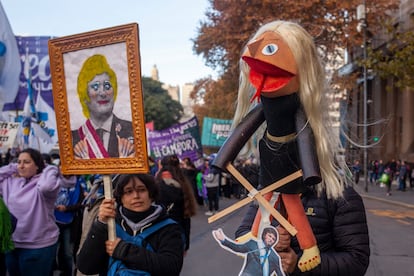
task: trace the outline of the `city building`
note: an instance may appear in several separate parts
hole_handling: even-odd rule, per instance
[[[167,90],[172,99],[180,102],[184,110],[184,114],[180,120],[181,123],[188,120],[194,116],[193,110],[192,109],[193,101],[190,97],[191,92],[194,88],[194,84],[190,83],[185,83],[181,88],[177,85],[174,86],[169,84],[163,84],[162,87],[163,89]],[[159,76],[159,71],[156,65],[154,65],[151,71],[151,77],[153,80],[160,81]]]
[[[341,106],[345,108],[343,112],[347,118],[341,127],[345,134],[363,146],[370,145],[367,149],[368,160],[382,160],[386,162],[392,159],[401,159],[410,162],[414,162],[414,114],[412,107],[414,103],[414,91],[410,88],[399,88],[395,86],[393,78],[383,79],[368,70],[355,83],[354,88],[347,92]],[[414,31],[414,1],[408,0],[401,0],[399,11],[395,16],[394,29],[401,31]],[[352,50],[349,62],[339,69],[339,74],[347,74],[364,69],[356,66],[355,59],[363,57],[364,47]],[[347,141],[346,148],[347,161],[358,159],[362,160],[364,148]],[[382,34],[369,38],[369,43],[376,48],[382,47],[391,39]],[[364,111],[366,111],[365,126],[361,125],[364,121]],[[366,141],[363,141],[364,131],[366,131]],[[369,30],[369,26],[363,26]],[[366,91],[366,99],[363,98]],[[366,87],[363,86],[366,81]]]

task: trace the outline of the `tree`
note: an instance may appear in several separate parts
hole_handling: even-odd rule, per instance
[[[376,73],[382,78],[386,78],[393,77],[395,80],[394,85],[399,88],[409,87],[414,89],[414,78],[412,77],[414,74],[414,32],[411,30],[399,32],[395,32],[395,28],[392,25],[388,27],[388,35],[389,39],[384,43],[382,47],[376,47],[372,45],[367,48],[368,52],[368,59],[364,62],[360,63],[366,65],[368,69],[372,69]]]
[[[362,2],[358,0],[339,1],[331,0],[312,0],[290,1],[258,0],[210,0],[211,7],[206,13],[207,19],[200,22],[197,36],[193,41],[193,49],[196,54],[202,56],[205,61],[206,65],[218,71],[220,76],[216,83],[210,83],[207,87],[203,87],[205,97],[216,97],[209,94],[225,95],[233,105],[236,98],[238,83],[238,69],[240,54],[244,45],[252,34],[263,24],[277,19],[295,21],[302,25],[315,37],[315,41],[322,51],[325,61],[337,61],[342,59],[343,50],[355,45],[361,45],[362,37],[357,31],[356,8]],[[367,1],[368,14],[367,19],[369,26],[373,26],[369,31],[374,33],[381,29],[382,24],[389,16],[389,12],[398,8],[399,0],[378,0],[374,1]],[[206,102],[204,109],[222,109],[229,110],[229,105],[219,101],[220,106],[216,107],[208,105],[216,102]],[[223,81],[227,82],[225,86],[219,85]],[[192,95],[198,95],[197,89]],[[225,88],[230,90],[221,90]]]
[[[215,81],[210,78],[201,79],[197,81],[190,97],[194,99],[196,103],[193,106],[193,111],[196,115],[200,123],[200,127],[202,127],[202,123],[205,116],[214,118],[225,119],[232,117],[235,109],[235,102],[234,97],[237,87],[234,87],[234,83],[231,79],[227,79],[228,73],[222,76],[219,80]]]
[[[161,130],[169,127],[174,124],[178,123],[183,114],[183,108],[181,104],[177,101],[173,100],[166,90],[162,88],[162,83],[159,82],[147,77],[142,78],[143,87],[144,105],[144,109],[145,123],[154,121],[154,128],[157,130]]]

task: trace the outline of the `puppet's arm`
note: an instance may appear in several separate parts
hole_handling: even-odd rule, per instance
[[[304,209],[299,195],[295,194],[282,194],[282,199],[287,211],[288,217],[289,220],[296,229],[298,231],[296,236],[300,246],[303,251],[302,255],[298,262],[298,267],[302,272],[310,270],[319,265],[321,261],[320,257],[320,253],[317,244],[316,239],[311,228],[308,220],[304,212]]]

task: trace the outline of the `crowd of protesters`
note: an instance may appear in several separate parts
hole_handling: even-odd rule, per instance
[[[402,159],[392,159],[385,163],[384,163],[382,159],[377,160],[370,160],[367,165],[367,177],[370,184],[377,185],[381,185],[386,187],[386,195],[391,196],[392,185],[395,185],[397,191],[401,191],[403,192],[409,189],[414,187],[414,169],[413,165]],[[351,168],[354,176],[354,181],[358,185],[360,176],[362,169],[359,160],[355,160]]]
[[[163,214],[175,220],[183,233],[183,258],[190,246],[191,217],[201,210],[208,217],[220,211],[220,199],[225,198],[231,198],[240,199],[248,196],[248,191],[235,179],[231,175],[212,167],[213,155],[205,157],[203,165],[197,168],[190,158],[179,159],[176,155],[165,157],[159,160],[149,158],[150,170],[149,175],[154,178],[154,183],[158,187],[157,198],[149,198],[152,203],[163,207]],[[66,178],[60,180],[60,160],[58,154],[42,154],[41,158],[44,169],[55,167],[56,179],[52,194],[48,199],[54,203],[47,205],[53,215],[54,224],[56,228],[51,228],[55,239],[47,244],[41,243],[38,250],[48,249],[46,256],[53,257],[42,261],[43,265],[37,269],[48,269],[56,275],[83,275],[78,269],[78,261],[77,256],[85,242],[88,242],[88,234],[92,226],[97,232],[96,219],[102,211],[101,204],[104,200],[103,183],[103,176],[98,174],[71,176],[70,185],[61,185]],[[407,176],[412,184],[411,169],[404,161],[389,162],[383,165],[381,160],[371,162],[369,178],[372,183],[380,183],[381,173],[388,173],[391,179],[400,180]],[[236,159],[234,163],[236,169],[241,173],[252,186],[257,187],[258,183],[259,166],[254,158]],[[1,251],[1,260],[0,275],[19,275],[17,271],[28,271],[30,265],[18,265],[20,256],[8,254],[14,251]],[[24,163],[19,156],[27,151],[18,152],[10,152],[10,158],[7,163],[2,163],[2,171],[7,172],[6,167],[10,166],[17,167],[19,163]],[[19,217],[15,217],[12,209],[10,213],[13,231],[19,231]],[[361,171],[359,162],[355,162],[353,169],[354,173],[358,175]],[[1,183],[0,195],[3,200],[6,193],[5,184]],[[172,260],[181,270],[182,262],[178,258]],[[407,189],[403,182],[397,187],[402,190]],[[107,247],[106,252],[113,254],[119,254],[112,250]],[[116,184],[116,174],[111,181]],[[127,214],[131,220],[135,215]],[[122,217],[125,210],[117,215]],[[21,246],[16,240],[15,247]],[[43,173],[33,171],[34,175]],[[32,174],[28,179],[35,179]],[[9,201],[5,200],[6,209]],[[144,183],[146,187],[153,184]],[[4,181],[5,173],[0,180]],[[32,158],[38,162],[38,157]],[[54,184],[46,180],[49,185]],[[149,186],[144,189],[153,189]]]
[[[20,251],[3,248],[0,257],[0,276],[7,275],[18,275],[31,272],[47,275],[46,270],[62,276],[83,275],[77,269],[77,254],[87,238],[88,233],[98,215],[100,206],[104,199],[103,184],[103,176],[99,174],[64,176],[60,174],[60,158],[58,153],[42,154],[34,149],[19,151],[15,149],[10,149],[2,156],[1,163],[2,172],[1,176],[0,199],[4,200],[4,207],[10,217],[11,230],[9,238],[14,242],[14,248],[21,249],[18,240],[14,240],[20,230],[21,224],[19,217],[14,216],[14,207],[10,205],[6,184],[6,178],[11,177],[10,181],[23,174],[23,163],[31,163],[33,168],[41,167],[40,171],[33,169],[26,179],[36,179],[51,188],[44,204],[45,212],[49,227],[52,234],[49,243],[40,243],[29,248],[45,252],[39,266],[31,268],[30,264],[25,264],[18,258],[24,258],[16,254]],[[211,216],[220,210],[220,198],[229,198],[233,197],[239,199],[247,196],[247,192],[233,177],[211,166],[214,156],[206,156],[202,166],[197,168],[189,157],[180,160],[176,155],[165,157],[159,160],[149,159],[150,174],[154,178],[154,182],[159,188],[159,197],[153,203],[163,207],[167,215],[176,221],[182,230],[185,242],[183,256],[189,248],[191,223],[191,217],[199,211],[204,212],[206,216]],[[258,166],[254,159],[238,159],[235,163],[236,167],[253,186],[257,187]],[[42,175],[43,171],[52,172],[57,178],[45,179]],[[61,185],[66,177],[70,177],[70,185]],[[37,253],[29,250],[27,254]],[[7,169],[11,166],[15,170]],[[40,195],[39,199],[45,200]]]

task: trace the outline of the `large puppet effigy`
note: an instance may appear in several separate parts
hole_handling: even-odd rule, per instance
[[[339,171],[347,168],[335,161],[336,139],[330,132],[328,121],[324,114],[328,113],[324,102],[325,84],[325,74],[312,36],[296,23],[283,21],[275,21],[262,26],[247,43],[240,60],[241,73],[236,114],[234,120],[235,127],[231,135],[219,151],[212,165],[231,173],[237,180],[249,190],[249,196],[245,199],[209,218],[209,223],[256,199],[260,207],[249,235],[256,238],[270,223],[271,215],[292,235],[296,235],[302,252],[297,265],[301,271],[309,271],[321,263],[320,253],[317,242],[303,208],[300,196],[307,185],[315,185],[319,193],[325,191],[329,199],[342,195],[344,183]],[[233,166],[232,162],[252,136],[256,134],[264,121],[265,129],[258,143],[260,162],[259,186],[256,190]],[[283,215],[278,210],[286,210]]]

